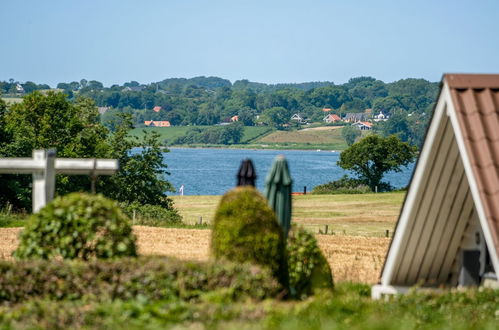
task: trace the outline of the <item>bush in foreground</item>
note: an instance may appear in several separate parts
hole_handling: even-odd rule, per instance
[[[373,301],[370,297],[370,286],[365,284],[345,283],[337,283],[334,296],[328,293],[313,296],[305,301],[285,302],[268,300],[261,302],[244,299],[236,302],[228,299],[214,299],[215,295],[203,297],[198,301],[149,300],[140,297],[130,300],[119,300],[98,302],[36,299],[32,299],[18,304],[0,305],[0,328],[11,329],[109,329],[164,329],[168,328],[249,329],[404,329],[497,329],[497,307],[499,303],[499,292],[493,289],[479,290],[470,290],[440,294],[410,294],[385,301]]]
[[[285,251],[285,242],[283,233],[277,221],[274,211],[268,206],[265,198],[253,187],[245,186],[233,189],[224,195],[218,207],[214,218],[211,245],[213,253],[217,258],[225,258],[238,262],[251,262],[269,268],[285,289],[288,287],[288,278]]]
[[[310,233],[301,227],[293,226],[288,235],[287,246],[289,277],[290,286],[294,294],[300,299],[324,289],[333,289],[333,279],[329,265],[318,245],[314,235]]]
[[[249,264],[238,264],[227,262],[187,262],[165,257],[141,257],[137,258],[124,258],[112,260],[101,260],[97,259],[85,262],[78,260],[69,261],[37,260],[10,262],[4,261],[0,262],[0,303],[17,303],[36,298],[50,300],[68,300],[105,301],[118,299],[125,300],[131,299],[196,301],[203,295],[216,294],[231,301],[248,298],[262,299],[276,296],[281,289],[279,285],[268,270]]]
[[[101,195],[92,195],[81,193],[72,193],[65,196],[59,197],[31,216],[20,238],[20,243],[13,255],[18,259],[48,259],[52,258],[73,259],[78,258],[86,260],[93,258],[111,258],[129,256],[136,256],[135,237],[132,232],[130,221],[121,211],[115,202]]]

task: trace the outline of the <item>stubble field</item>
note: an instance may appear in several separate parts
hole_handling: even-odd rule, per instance
[[[390,194],[342,195],[317,195],[295,196],[293,207],[293,221],[316,233],[316,237],[333,271],[335,281],[340,282],[346,281],[370,283],[377,283],[391,238],[381,237],[386,229],[393,230],[403,196],[402,192]],[[208,260],[210,256],[210,243],[211,229],[160,228],[141,226],[134,226],[134,232],[137,236],[139,253],[145,255],[164,255],[176,257],[183,260]],[[184,196],[175,198],[176,205],[186,220],[193,222],[202,217],[204,222],[211,222],[220,196]],[[11,255],[18,243],[18,236],[22,228],[0,228],[0,259],[11,259]],[[324,225],[328,225],[329,234],[317,234],[319,228],[324,231]]]

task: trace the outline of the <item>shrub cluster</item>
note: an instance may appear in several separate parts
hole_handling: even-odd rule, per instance
[[[157,205],[142,204],[136,203],[132,203],[130,204],[121,204],[122,209],[127,216],[133,218],[135,213],[135,218],[132,223],[135,225],[141,225],[159,227],[174,225],[182,223],[182,217],[175,208],[167,209],[161,206]]]
[[[237,262],[252,262],[269,268],[285,289],[288,287],[288,278],[285,251],[285,244],[284,235],[277,221],[274,211],[267,205],[267,201],[255,188],[248,186],[233,189],[224,195],[218,207],[214,218],[211,245],[214,256],[218,258],[222,257]]]
[[[287,238],[287,247],[289,278],[290,285],[292,292],[296,297],[301,298],[313,294],[317,291],[323,289],[333,289],[333,280],[329,264],[321,251],[313,234],[300,227],[292,226]]]
[[[126,300],[139,298],[144,299],[177,299],[193,301],[210,292],[221,292],[232,300],[248,298],[261,299],[275,296],[282,289],[269,271],[247,263],[239,264],[222,261],[204,263],[180,261],[172,258],[162,257],[141,257],[109,260],[96,259],[85,262],[78,260],[68,261],[58,260],[37,260],[12,262],[0,261],[0,302],[16,303],[36,298],[52,300],[74,300],[85,299],[95,301],[102,301],[118,299]]]
[[[81,193],[73,193],[58,198],[30,217],[26,226],[20,237],[20,243],[13,255],[20,259],[45,259],[56,258],[69,259],[80,258],[86,260],[93,258],[111,258],[127,256],[136,256],[135,236],[133,235],[130,222],[115,202],[100,195],[92,195]]]
[[[364,183],[360,180],[349,177],[345,175],[341,179],[317,186],[313,188],[312,193],[315,194],[355,194],[372,193],[371,189]]]

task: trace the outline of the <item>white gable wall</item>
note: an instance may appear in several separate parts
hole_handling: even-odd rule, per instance
[[[491,247],[490,251],[496,273],[499,269],[496,253],[484,214],[474,177],[462,139],[459,125],[452,106],[449,89],[444,87],[441,92],[420,158],[411,183],[384,267],[381,279],[381,285],[373,288],[373,296],[392,291],[405,291],[405,288],[418,284],[429,287],[446,286],[453,286],[457,284],[461,262],[460,257],[462,249],[476,249],[475,238],[477,231],[481,237],[481,248],[485,249],[486,244]],[[484,265],[485,252],[481,254],[481,265]]]

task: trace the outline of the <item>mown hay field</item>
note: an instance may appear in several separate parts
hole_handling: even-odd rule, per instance
[[[346,195],[303,195],[293,196],[293,222],[301,225],[314,232],[325,231],[325,226],[328,225],[328,233],[347,235],[376,236],[385,236],[386,230],[393,231],[401,206],[404,196],[404,192],[395,192],[393,193]],[[211,223],[217,206],[222,196],[174,196],[173,199],[185,222],[191,224],[197,223],[201,218],[204,223]]]
[[[403,197],[403,193],[389,193],[383,194],[349,195],[317,195],[293,196],[293,221],[315,232],[320,246],[332,269],[336,282],[348,281],[370,283],[377,283],[390,241],[381,234],[387,229],[393,230]],[[138,239],[139,253],[143,255],[164,255],[176,257],[183,260],[208,260],[210,256],[210,243],[211,229],[160,228],[141,226],[133,226]],[[174,198],[177,207],[186,220],[195,223],[201,216],[204,222],[211,222],[221,196],[178,196]],[[0,258],[9,260],[18,243],[18,236],[22,228],[0,228]],[[329,227],[329,235],[317,234],[319,228],[323,230],[326,223]]]
[[[373,283],[377,282],[389,243],[389,238],[335,235],[316,235],[320,246],[326,257],[333,271],[335,281],[339,282],[346,281]],[[134,226],[133,230],[138,239],[139,255],[159,255],[172,256],[184,260],[193,260],[204,261],[210,259],[210,242],[211,230],[195,229],[163,228],[140,226]],[[23,228],[0,228],[0,259],[12,260],[11,254],[18,245],[18,236]]]

